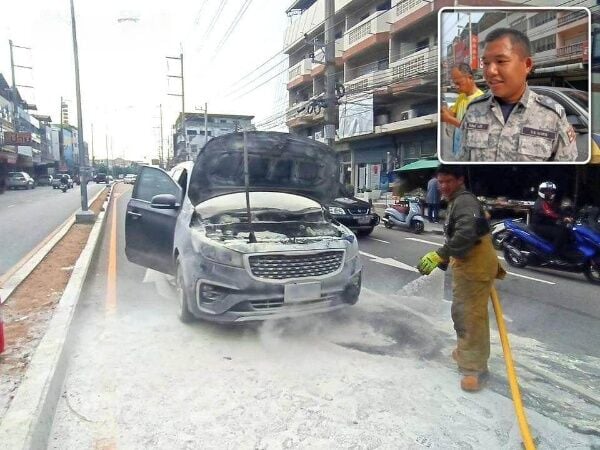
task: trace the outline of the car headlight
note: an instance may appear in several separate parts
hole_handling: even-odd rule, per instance
[[[346,213],[344,209],[340,207],[329,207],[328,209],[330,214],[335,215],[345,215]]]
[[[349,243],[346,246],[346,260],[349,261],[356,257],[359,253],[358,241],[353,233],[349,229],[347,235],[343,239]]]
[[[192,245],[195,251],[199,253],[204,257],[214,262],[224,265],[242,268],[244,266],[244,262],[242,254],[238,252],[225,247],[216,243],[212,243],[205,242],[193,232],[192,237]]]

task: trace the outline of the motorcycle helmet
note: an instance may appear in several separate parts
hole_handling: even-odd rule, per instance
[[[538,195],[543,199],[549,201],[553,200],[556,194],[557,187],[553,182],[545,181],[540,184],[538,188]]]

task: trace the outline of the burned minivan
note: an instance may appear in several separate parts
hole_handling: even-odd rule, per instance
[[[356,303],[360,292],[362,267],[356,238],[348,228],[330,219],[324,207],[339,194],[339,165],[334,151],[324,144],[285,133],[256,132],[234,133],[212,139],[198,154],[195,162],[183,162],[168,173],[156,167],[142,166],[127,207],[126,226],[126,254],[129,261],[175,276],[179,301],[179,317],[184,322],[199,318],[221,322],[235,322],[287,317],[329,311]]]

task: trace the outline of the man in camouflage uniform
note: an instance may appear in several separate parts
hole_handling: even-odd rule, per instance
[[[577,157],[576,136],[572,126],[568,123],[564,108],[549,97],[537,94],[529,89],[526,79],[533,67],[529,39],[521,32],[506,28],[500,28],[489,33],[485,40],[486,44],[483,55],[483,75],[490,88],[488,93],[471,101],[461,124],[462,141],[458,159],[466,161],[493,162],[532,162],[555,161],[575,161]]]
[[[489,226],[483,208],[475,196],[465,189],[462,167],[454,165],[447,166],[443,165],[438,168],[437,177],[442,194],[449,202],[445,225],[446,243],[436,251],[428,253],[421,260],[417,268],[422,274],[428,275],[437,267],[442,267],[450,263],[452,268],[453,294],[451,313],[457,337],[457,347],[451,354],[462,374],[461,389],[471,392],[480,390],[484,386],[488,376],[487,362],[490,354],[490,337],[488,311],[488,304],[495,278],[504,278],[505,273],[498,260],[491,238]]]

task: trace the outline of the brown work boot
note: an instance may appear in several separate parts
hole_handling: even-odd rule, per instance
[[[477,392],[484,388],[487,383],[489,376],[489,372],[485,372],[465,374],[461,380],[461,386],[462,390],[469,392]]]

